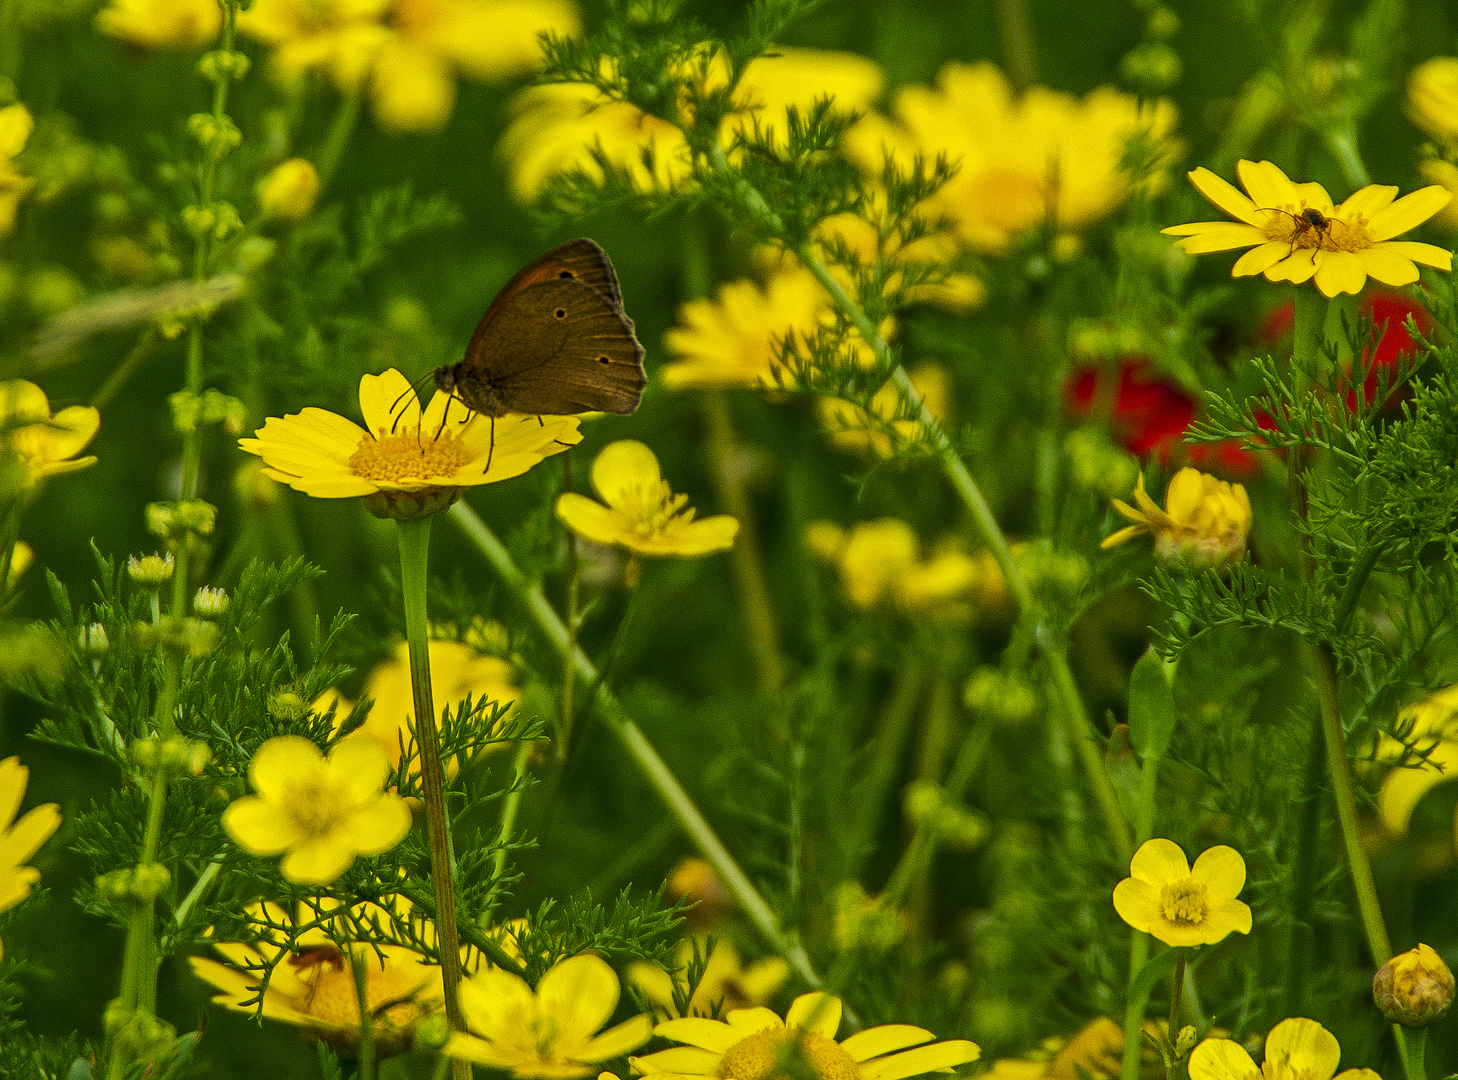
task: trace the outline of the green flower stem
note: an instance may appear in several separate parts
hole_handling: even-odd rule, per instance
[[[1291,923],[1288,935],[1287,960],[1284,978],[1282,1016],[1305,1016],[1306,971],[1309,961],[1313,930],[1312,921],[1318,848],[1324,797],[1325,755],[1325,735],[1321,724],[1313,726],[1302,783],[1301,813],[1295,845],[1290,901]]]
[[[319,152],[315,164],[321,191],[327,186],[337,168],[354,130],[361,110],[362,87],[346,93],[334,117],[324,143]]]
[[[1030,26],[1025,0],[996,0],[995,6],[998,28],[1005,68],[1014,89],[1018,91],[1025,90],[1037,81],[1037,71]]]
[[[853,870],[847,877],[856,879],[873,849],[877,829],[887,796],[898,772],[917,703],[924,683],[925,662],[918,657],[907,657],[898,665],[888,701],[883,711],[870,758],[870,771],[863,787],[857,793],[858,808],[854,828],[854,838],[850,846]]]
[[[802,944],[782,930],[774,913],[633,720],[626,716],[609,688],[601,685],[596,692],[599,715],[667,806],[685,834],[696,844],[745,914],[767,942],[788,961],[797,975],[813,989],[824,986]],[[504,585],[518,599],[549,643],[563,655],[571,657],[577,677],[588,687],[599,683],[599,672],[580,648],[568,654],[569,637],[567,629],[538,586],[530,582],[486,523],[462,499],[448,513],[493,568]]]
[[[429,636],[427,612],[427,571],[431,516],[398,522],[402,586],[415,718],[415,738],[420,760],[420,772],[431,862],[437,941],[448,1023],[452,1031],[466,1030],[459,1002],[459,985],[461,981],[460,950],[454,889],[455,863],[445,800],[439,742],[429,669]],[[470,1064],[453,1058],[453,1073],[457,1080],[470,1080]]]
[[[1395,1023],[1393,1027],[1398,1039],[1398,1046],[1404,1048],[1403,1061],[1407,1080],[1427,1080],[1425,1064],[1425,1048],[1427,1028],[1409,1029]]]
[[[1150,937],[1147,933],[1136,931],[1131,935],[1129,987],[1123,1029],[1123,1044],[1121,1066],[1121,1080],[1139,1080],[1142,1051],[1142,1026],[1147,995],[1136,991],[1136,978],[1148,959]]]
[[[1323,141],[1329,152],[1336,161],[1349,185],[1354,189],[1365,187],[1371,183],[1371,179],[1358,150],[1355,127],[1350,124],[1336,129],[1323,129],[1321,133]]]
[[[1171,998],[1168,1019],[1168,1040],[1173,1048],[1178,1037],[1181,1000],[1181,994],[1186,974],[1187,948],[1176,946],[1176,966],[1171,983]]]
[[[513,762],[513,771],[514,783],[513,788],[504,801],[500,830],[498,836],[498,848],[494,857],[494,876],[499,879],[505,874],[507,853],[506,846],[509,842],[519,812],[524,780],[528,772],[528,764],[533,744],[527,740],[523,740],[519,743]]]
[[[368,984],[366,966],[368,955],[364,950],[352,950],[349,955],[352,970],[359,1016],[359,1041],[356,1080],[374,1080],[375,1071],[372,1018],[368,1004]]]
[[[580,620],[580,567],[576,534],[569,529],[566,536],[568,571],[566,624],[568,632],[568,650],[563,659],[564,667],[561,695],[561,713],[559,735],[556,746],[558,762],[565,762],[570,743],[574,718],[573,694],[576,680],[573,675],[571,656],[576,651]],[[571,491],[570,451],[562,455],[566,491]]]

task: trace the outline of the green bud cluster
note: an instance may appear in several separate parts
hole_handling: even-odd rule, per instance
[[[147,505],[144,514],[148,529],[152,534],[165,539],[174,540],[189,533],[207,537],[214,531],[217,512],[216,506],[203,500],[187,500],[176,502],[155,502]]]
[[[182,208],[181,217],[185,229],[196,240],[201,241],[208,238],[220,241],[242,229],[242,220],[234,206],[226,202],[219,202],[206,206],[192,205]]]
[[[212,424],[221,424],[229,434],[238,435],[244,431],[247,423],[247,408],[240,400],[215,389],[208,389],[199,394],[184,390],[172,393],[168,399],[175,429],[181,434],[190,434],[202,426]]]
[[[164,646],[194,656],[208,655],[216,645],[218,634],[218,627],[207,619],[166,617],[155,623],[139,623],[134,627],[138,642],[145,647]]]
[[[908,821],[919,828],[927,828],[942,842],[963,851],[975,849],[986,839],[990,831],[989,823],[983,815],[968,810],[960,805],[939,785],[931,781],[921,780],[908,785],[904,797],[904,809]]]
[[[195,113],[188,119],[188,130],[206,153],[215,160],[220,160],[234,150],[242,141],[242,133],[228,115],[216,116],[210,113]]]
[[[220,83],[230,80],[241,80],[249,72],[251,65],[250,57],[240,52],[227,50],[213,50],[203,55],[198,63],[197,70],[204,79],[216,83]]]
[[[970,677],[964,690],[964,702],[969,710],[980,715],[991,717],[1001,724],[1012,727],[1020,726],[1033,718],[1040,706],[1040,697],[1024,673],[1013,671],[1006,671],[990,666],[982,666]]]
[[[143,556],[129,556],[126,566],[126,572],[133,582],[146,589],[155,590],[171,579],[175,568],[175,563],[172,555],[168,553]]]
[[[116,1046],[126,1048],[135,1061],[154,1062],[168,1055],[177,1041],[175,1028],[147,1010],[125,1008],[119,999],[114,999],[105,1009],[103,1019],[106,1032]]]
[[[1064,442],[1064,451],[1072,480],[1076,486],[1104,498],[1123,496],[1133,487],[1139,471],[1138,463],[1132,455],[1113,444],[1102,430],[1092,427],[1083,427],[1070,432]]]
[[[131,749],[132,760],[140,769],[150,772],[161,772],[173,775],[199,775],[211,759],[211,752],[206,744],[180,736],[173,736],[165,738],[153,737],[136,742]]]

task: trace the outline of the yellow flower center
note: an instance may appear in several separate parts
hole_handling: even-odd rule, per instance
[[[790,1044],[794,1042],[803,1061],[819,1080],[860,1080],[858,1065],[835,1042],[821,1034],[771,1027],[738,1042],[725,1051],[717,1067],[716,1074],[722,1080],[769,1080],[803,1075],[803,1070],[793,1069]],[[787,1055],[782,1064],[781,1054]]]
[[[1001,232],[1011,234],[1041,222],[1048,213],[1048,201],[1043,180],[1025,170],[1005,168],[988,168],[967,179],[964,206],[976,207],[978,217]]]
[[[308,950],[288,960],[307,989],[300,1011],[326,1025],[352,1030],[353,1038],[345,1042],[352,1047],[359,1028],[359,1007],[352,966],[337,947],[330,945]],[[389,965],[383,968],[373,952],[368,950],[366,960],[366,999],[372,1013],[375,1038],[383,1041],[385,1049],[403,1047],[422,1009],[411,998],[419,986],[420,978]]]
[[[673,528],[677,528],[691,521],[694,515],[693,508],[683,510],[688,498],[686,494],[674,495],[666,481],[659,481],[657,485],[634,486],[625,492],[616,509],[627,519],[630,527],[638,537],[661,539]]]
[[[1263,231],[1269,240],[1291,243],[1294,248],[1336,251],[1360,251],[1370,248],[1373,242],[1364,216],[1358,215],[1345,219],[1333,217],[1304,205],[1297,207],[1274,208],[1270,211]]]
[[[434,438],[422,440],[417,433],[390,435],[382,427],[377,438],[363,437],[347,462],[353,474],[372,481],[396,481],[452,475],[471,460],[468,452],[451,432],[447,431]]]
[[[1207,885],[1190,878],[1164,885],[1161,890],[1161,909],[1164,917],[1173,923],[1191,926],[1202,924],[1208,915],[1210,906]]]
[[[340,795],[322,774],[297,778],[287,785],[283,801],[286,811],[296,826],[306,837],[315,838],[329,833],[344,816],[348,808],[342,802]]]

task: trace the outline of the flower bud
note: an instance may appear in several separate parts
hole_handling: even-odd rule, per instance
[[[143,588],[156,589],[171,579],[174,569],[174,559],[171,553],[129,557],[126,569],[129,577]]]
[[[309,703],[305,701],[301,695],[291,690],[282,690],[271,695],[268,704],[268,711],[274,719],[286,722],[299,722],[310,712]]]
[[[1413,1028],[1425,1027],[1443,1017],[1447,1012],[1454,998],[1455,982],[1453,974],[1441,957],[1428,945],[1420,944],[1415,948],[1395,956],[1379,969],[1373,981],[1373,998],[1378,1008],[1389,1021]]]
[[[102,623],[97,622],[78,629],[78,648],[84,654],[94,659],[104,655],[109,649],[109,642],[106,630]]]
[[[202,587],[197,590],[194,600],[194,609],[200,617],[208,619],[218,618],[226,613],[230,605],[230,599],[226,591],[222,588]]]
[[[250,58],[243,53],[223,50],[215,50],[207,53],[199,60],[198,67],[199,75],[212,82],[222,82],[231,79],[238,80],[246,75],[251,65]]]
[[[320,179],[314,165],[306,159],[292,158],[281,163],[259,181],[256,190],[258,201],[266,217],[290,221],[297,221],[307,216],[315,204],[320,190]]]
[[[1005,726],[1015,727],[1024,724],[1034,716],[1039,706],[1039,698],[1030,680],[1017,671],[1004,672],[993,666],[982,666],[970,677],[964,691],[964,701],[969,710],[989,716]]]

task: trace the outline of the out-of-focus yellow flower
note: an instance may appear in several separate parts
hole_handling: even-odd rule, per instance
[[[1068,1039],[1052,1038],[1045,1041],[1045,1045],[1027,1057],[1015,1059],[1001,1059],[993,1063],[989,1072],[992,1080],[1082,1080],[1085,1076],[1093,1080],[1110,1080],[1120,1075],[1123,1046],[1122,1027],[1107,1017],[1097,1017]],[[1166,1022],[1145,1020],[1143,1029],[1149,1037],[1144,1048],[1142,1075],[1163,1075],[1164,1071],[1155,1049],[1164,1038]]]
[[[695,521],[693,508],[687,506],[687,494],[675,495],[661,474],[656,457],[647,446],[634,440],[621,440],[604,447],[591,467],[591,481],[603,504],[571,491],[558,497],[556,515],[571,531],[598,544],[621,546],[644,555],[696,557],[732,547],[739,523],[731,516],[723,514]]]
[[[1113,903],[1120,917],[1134,929],[1146,932],[1170,946],[1215,944],[1233,931],[1249,934],[1252,923],[1251,909],[1237,898],[1245,882],[1246,870],[1242,857],[1232,848],[1222,845],[1205,850],[1191,869],[1181,848],[1169,839],[1157,838],[1145,842],[1132,857],[1130,877],[1120,881],[1113,891]]]
[[[365,999],[370,1011],[374,1052],[386,1057],[409,1049],[418,1020],[442,1008],[444,997],[440,968],[421,954],[398,944],[372,941],[339,947],[320,926],[301,933],[295,952],[279,960],[292,921],[286,911],[274,903],[254,903],[246,908],[257,938],[252,942],[216,942],[213,948],[227,960],[226,964],[204,957],[189,958],[194,974],[220,991],[212,1001],[234,1011],[256,1014],[260,1009],[257,997],[265,965],[276,962],[260,1004],[262,1016],[298,1026],[343,1053],[357,1052],[360,1032],[360,1014],[352,958],[356,951],[363,956],[366,980]]]
[[[252,855],[268,856],[286,853],[279,870],[288,881],[319,885],[335,880],[351,866],[358,855],[378,855],[397,845],[411,827],[411,813],[401,796],[380,790],[391,769],[384,751],[373,739],[346,739],[334,745],[327,759],[311,741],[295,736],[279,736],[262,744],[249,763],[249,779],[257,794],[238,797],[223,812],[223,826],[235,843]]]
[[[1263,1064],[1259,1069],[1241,1044],[1225,1038],[1206,1038],[1197,1045],[1191,1054],[1188,1065],[1190,1080],[1332,1080],[1340,1060],[1340,1049],[1337,1039],[1317,1022],[1306,1018],[1289,1018],[1277,1024],[1266,1038]],[[1337,1080],[1379,1080],[1378,1074],[1369,1069],[1350,1069],[1339,1074]]]
[[[1442,158],[1433,158],[1418,163],[1418,172],[1424,179],[1441,186],[1456,198],[1451,200],[1431,219],[1429,223],[1451,230],[1458,230],[1458,165]]]
[[[880,458],[887,457],[899,449],[924,441],[920,423],[912,418],[894,419],[901,410],[901,396],[893,381],[889,381],[871,398],[871,410],[880,422],[873,422],[862,407],[838,398],[822,397],[817,400],[817,412],[833,443],[843,449]],[[937,365],[924,364],[908,372],[911,383],[921,397],[924,405],[939,422],[945,424],[949,421],[950,389],[947,373]]]
[[[1016,95],[995,65],[950,63],[942,68],[935,87],[907,87],[897,92],[892,105],[896,123],[881,115],[867,116],[846,134],[847,151],[870,174],[879,175],[887,156],[905,171],[917,155],[929,160],[943,153],[960,171],[926,203],[926,211],[950,218],[962,243],[978,251],[1000,255],[1018,233],[1049,221],[1059,231],[1080,231],[1112,211],[1126,198],[1131,182],[1119,165],[1130,139],[1143,131],[1157,143],[1168,143],[1176,124],[1176,109],[1166,101],[1142,106],[1134,96],[1103,87],[1081,98],[1038,86]]]
[[[980,596],[989,570],[983,561],[956,550],[944,551],[923,561],[919,554],[919,542],[911,527],[899,519],[885,518],[858,524],[848,531],[828,522],[812,522],[807,535],[807,544],[818,557],[837,566],[843,589],[852,604],[865,610],[885,604],[913,614],[957,615]]]
[[[258,202],[266,217],[294,221],[302,219],[313,209],[320,190],[320,178],[314,165],[305,158],[291,158],[280,163],[259,181],[256,188]]]
[[[366,497],[370,510],[381,516],[414,516],[447,508],[464,488],[519,476],[547,456],[561,452],[581,440],[577,418],[510,415],[494,421],[472,412],[465,423],[443,424],[450,395],[435,393],[423,414],[405,376],[394,368],[381,375],[363,375],[360,385],[360,403],[366,429],[337,414],[311,407],[284,418],[270,417],[254,437],[239,440],[239,447],[264,459],[264,474],[316,498]]]
[[[100,418],[98,410],[89,406],[70,406],[52,416],[47,396],[37,385],[24,380],[0,381],[0,467],[9,462],[19,465],[23,485],[31,486],[50,476],[77,471],[96,463],[96,456],[75,457],[92,439],[99,428]]]
[[[1136,524],[1126,527],[1102,540],[1104,550],[1145,533],[1154,535],[1156,558],[1166,566],[1184,566],[1196,572],[1230,565],[1243,558],[1252,516],[1248,495],[1242,485],[1230,483],[1188,467],[1180,470],[1171,481],[1166,496],[1166,509],[1162,511],[1144,491],[1142,472],[1137,480],[1134,494],[1139,510],[1115,498],[1113,507]]]
[[[1406,834],[1416,805],[1430,789],[1458,775],[1458,684],[1453,684],[1404,707],[1398,714],[1397,726],[1406,736],[1402,739],[1385,735],[1379,741],[1375,756],[1380,761],[1397,763],[1411,752],[1418,760],[1390,771],[1381,784],[1377,802],[1379,816],[1386,828],[1394,834]],[[1458,817],[1454,819],[1458,831]]]
[[[689,176],[690,162],[686,141],[675,125],[626,103],[611,101],[590,85],[575,83],[535,87],[522,92],[513,104],[514,120],[502,140],[500,151],[511,169],[513,190],[522,201],[531,201],[553,177],[579,168],[594,176],[601,174],[593,153],[599,150],[615,168],[628,171],[639,190],[677,186]],[[804,116],[816,100],[832,96],[841,111],[866,109],[880,92],[884,76],[873,62],[855,54],[800,48],[777,48],[775,56],[757,58],[747,66],[736,92],[737,109],[725,119],[719,138],[723,147],[730,147],[737,133],[750,131],[755,123],[774,130],[780,143],[787,128],[786,109],[794,104]],[[727,78],[726,65],[717,53],[707,62],[706,90],[723,85]],[[653,158],[652,170],[642,161],[646,151]]]
[[[40,877],[39,871],[25,864],[56,830],[61,822],[61,814],[57,803],[48,803],[33,808],[17,821],[16,817],[23,799],[28,781],[28,769],[14,756],[0,761],[0,911],[8,910],[27,898]]]
[[[33,129],[33,119],[24,105],[17,103],[0,109],[0,238],[9,233],[13,228],[19,203],[34,185],[34,180],[20,174],[13,164],[13,159],[21,153]]]
[[[1415,67],[1409,77],[1407,92],[1407,111],[1414,124],[1434,139],[1450,145],[1458,145],[1458,57],[1440,57],[1431,58]]]
[[[443,1050],[447,1055],[510,1072],[515,1077],[545,1080],[571,1080],[591,1074],[599,1063],[619,1057],[642,1045],[652,1036],[652,1016],[641,1014],[599,1033],[617,1005],[620,994],[619,979],[607,963],[595,955],[583,954],[560,961],[542,977],[535,992],[520,977],[491,967],[462,982],[460,998],[469,1033],[453,1033]]]
[[[311,69],[326,71],[343,93],[358,92],[391,34],[382,21],[392,0],[256,0],[236,17],[239,32],[273,47],[272,62],[279,75],[289,79]]]
[[[725,938],[720,938],[709,956],[701,979],[688,1005],[687,1016],[712,1016],[716,1003],[721,1003],[724,1011],[762,1005],[770,999],[789,977],[789,964],[781,957],[771,956],[745,967],[732,943]],[[627,980],[649,1003],[656,1017],[668,1019],[680,1016],[674,1004],[672,977],[656,964],[638,960],[629,966]],[[693,958],[694,942],[684,940],[675,950],[675,961],[679,967],[686,968]],[[699,938],[699,949],[701,956],[707,939]]]
[[[694,905],[683,916],[691,927],[706,927],[716,925],[732,904],[732,898],[721,880],[708,862],[695,856],[687,856],[679,861],[670,872],[666,881],[665,901],[682,902]]]
[[[900,908],[883,902],[883,897],[870,895],[857,881],[845,881],[834,890],[832,936],[837,947],[842,950],[864,949],[883,955],[904,940],[910,927],[909,915]]]
[[[1294,184],[1276,164],[1241,160],[1236,170],[1249,196],[1209,170],[1200,167],[1189,174],[1191,182],[1209,201],[1238,221],[1200,222],[1171,226],[1162,233],[1184,237],[1177,244],[1190,255],[1251,247],[1233,266],[1232,277],[1262,274],[1269,280],[1300,284],[1312,279],[1323,296],[1360,292],[1369,277],[1395,287],[1418,281],[1417,262],[1450,271],[1452,252],[1429,244],[1392,239],[1426,221],[1449,203],[1453,196],[1439,184],[1423,188],[1395,201],[1397,186],[1367,185],[1336,207],[1321,184]]]
[[[861,265],[870,265],[879,257],[913,270],[929,267],[944,267],[955,259],[958,253],[957,239],[950,231],[933,231],[903,246],[889,241],[884,251],[879,248],[877,226],[865,217],[855,213],[844,213],[830,217],[817,226],[813,238],[822,250],[828,242],[834,241],[859,260]],[[981,305],[987,290],[979,278],[964,272],[952,272],[943,279],[914,284],[906,290],[905,299],[909,302],[923,302],[956,312],[967,312]],[[901,287],[903,275],[898,271],[888,275],[886,286],[888,292]],[[873,196],[874,203],[884,202],[884,195]]]
[[[13,586],[32,564],[34,560],[34,552],[30,545],[22,541],[17,541],[12,549],[8,573],[3,583],[6,588]]]
[[[191,48],[209,44],[219,36],[222,20],[221,6],[214,0],[110,0],[109,5],[96,15],[96,27],[100,32],[137,46],[154,49],[172,47]]]

